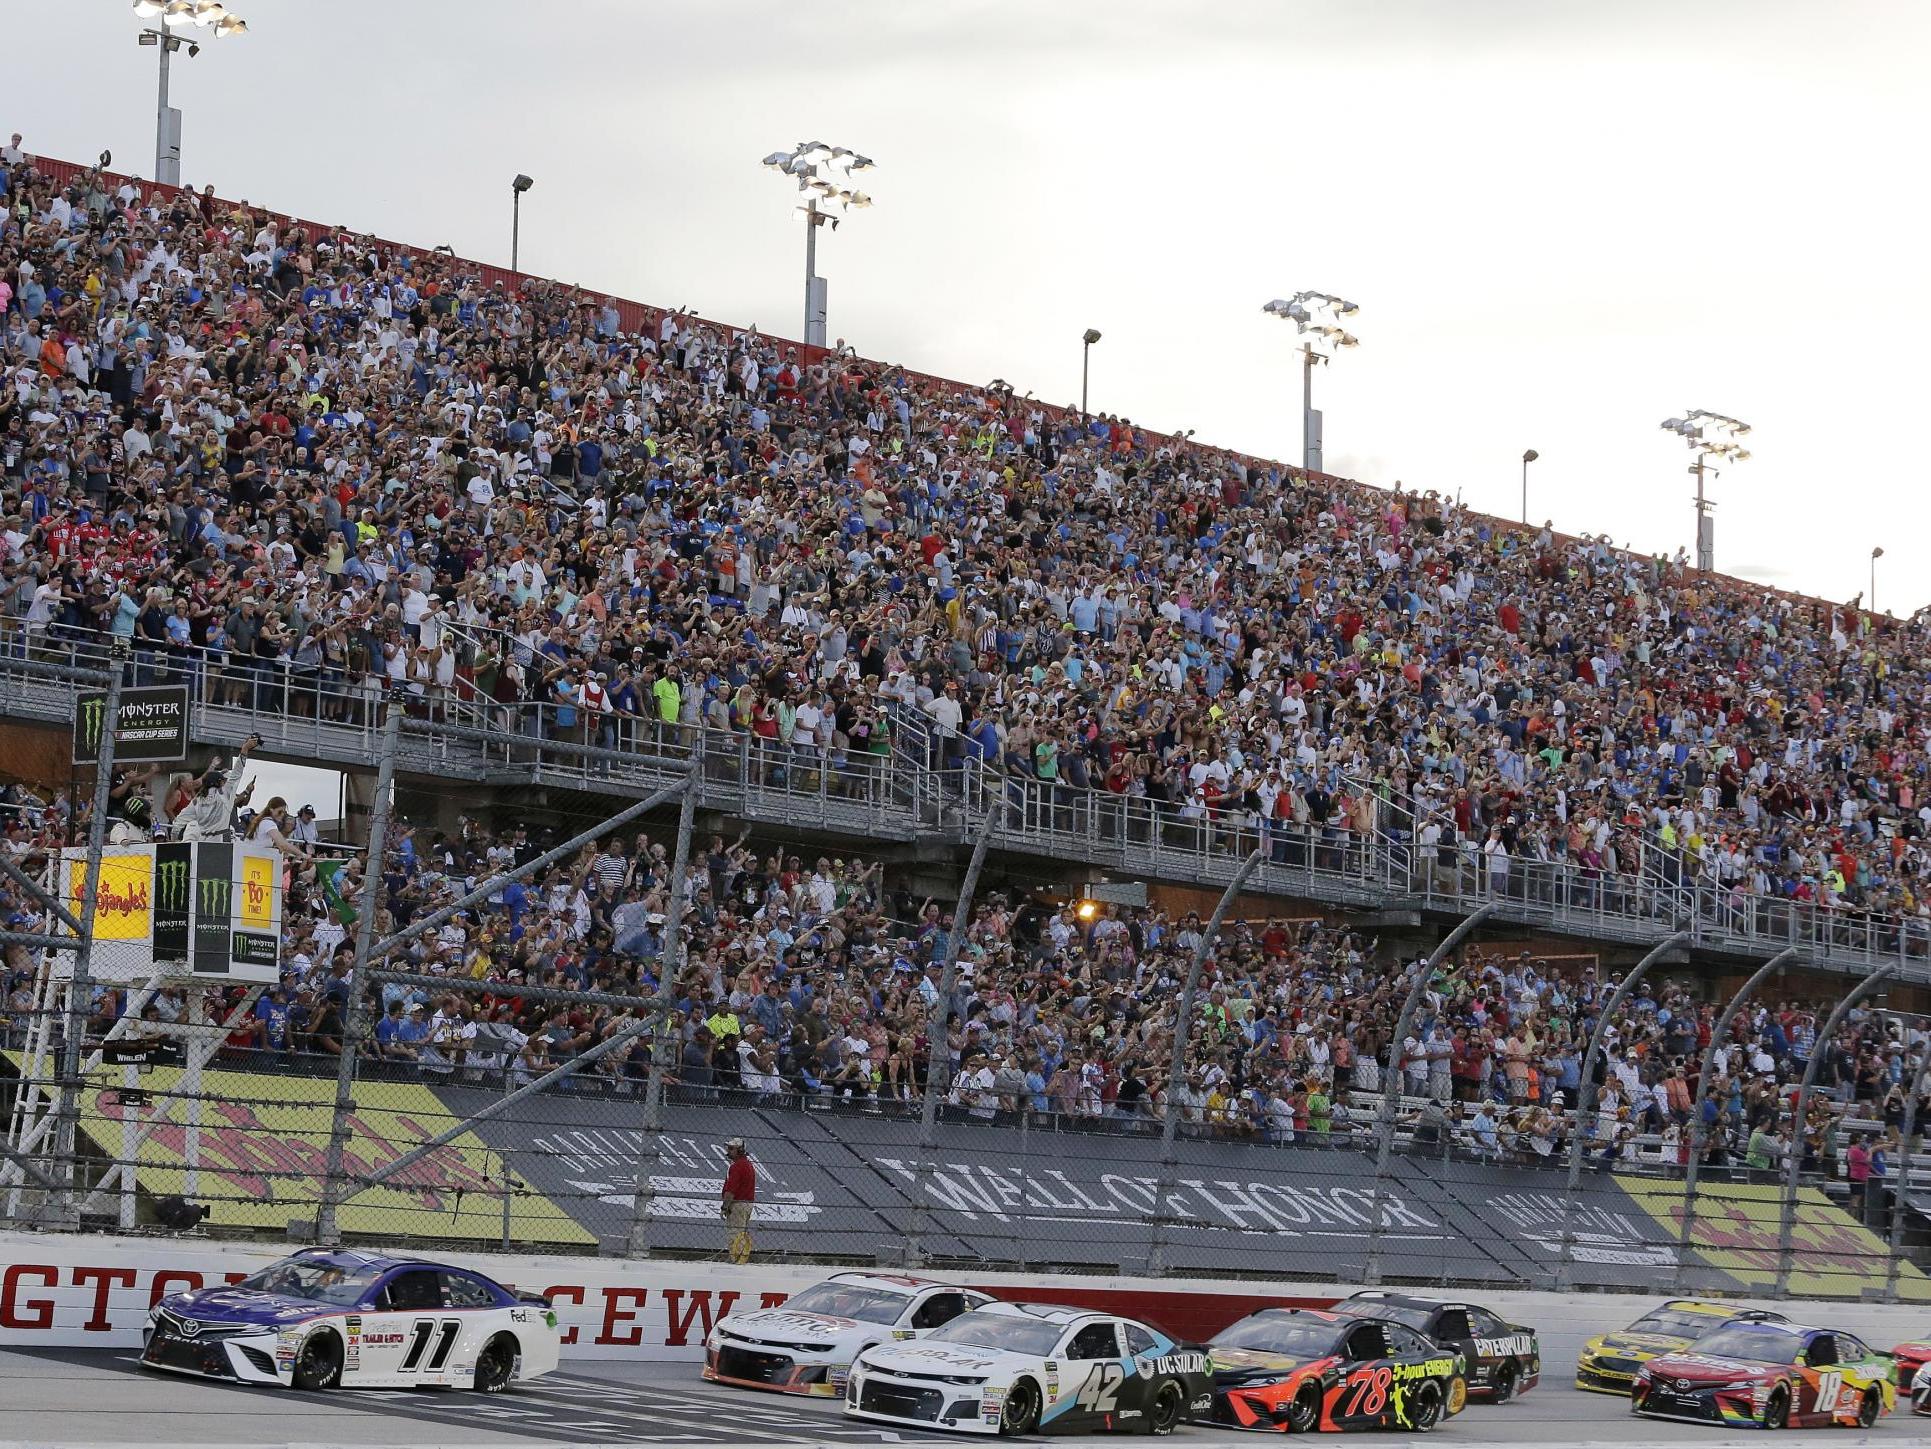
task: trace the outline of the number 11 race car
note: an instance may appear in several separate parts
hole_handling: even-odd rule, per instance
[[[997,1302],[957,1318],[918,1341],[883,1344],[863,1351],[853,1363],[846,1390],[845,1414],[870,1420],[991,1435],[1107,1431],[1170,1433],[1185,1419],[1205,1416],[1213,1403],[1208,1354],[1197,1345],[1179,1344],[1138,1321],[1074,1309]]]
[[[1850,1426],[1869,1428],[1895,1405],[1892,1362],[1847,1333],[1769,1322],[1736,1322],[1699,1339],[1690,1350],[1663,1355],[1640,1366],[1631,1397],[1631,1412],[1642,1416],[1764,1428]]]
[[[471,1388],[492,1394],[557,1368],[559,1336],[556,1317],[544,1299],[516,1294],[480,1274],[438,1264],[354,1252],[310,1249],[270,1266],[239,1284],[168,1296],[157,1305],[144,1332],[141,1366],[248,1384],[306,1389],[432,1385]]]
[[[1424,1338],[1418,1331],[1396,1323],[1329,1312],[1278,1308],[1262,1310],[1224,1329],[1208,1346],[1215,1382],[1214,1422],[1246,1428],[1298,1433],[1389,1428],[1424,1434],[1463,1408],[1468,1396],[1462,1356]]]

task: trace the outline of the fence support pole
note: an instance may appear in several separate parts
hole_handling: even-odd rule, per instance
[[[1689,931],[1676,931],[1657,944],[1623,977],[1600,1012],[1582,1060],[1570,1147],[1566,1191],[1568,1203],[1555,1273],[1555,1288],[1559,1293],[1568,1291],[1575,1244],[1575,1227],[1582,1210],[1579,1194],[1583,1155],[1583,1124],[1594,1109],[1596,1097],[1595,1073],[1608,1027],[1621,1004],[1652,967],[1671,950],[1689,940]]]
[[[650,1257],[649,1235],[654,1204],[654,1173],[659,1161],[663,1095],[668,1055],[675,1047],[667,1038],[670,1004],[675,996],[675,981],[683,965],[682,926],[688,895],[687,881],[695,810],[701,777],[702,755],[695,756],[682,796],[672,867],[671,889],[666,914],[666,928],[661,947],[658,992],[660,1003],[652,1015],[649,1066],[645,1092],[642,1135],[636,1169],[632,1216],[626,1249],[629,1258]]]
[[[1931,1084],[1931,1043],[1927,1043],[1913,1084],[1905,1102],[1899,1145],[1899,1159],[1893,1171],[1886,1278],[1884,1296],[1886,1301],[1899,1301],[1899,1273],[1905,1215],[1909,1208],[1910,1171],[1912,1154],[1911,1143],[1917,1124],[1919,1099]]]
[[[1467,936],[1498,909],[1498,903],[1490,902],[1481,906],[1455,926],[1431,954],[1415,966],[1391,1042],[1381,1106],[1377,1119],[1377,1150],[1368,1236],[1362,1274],[1364,1284],[1373,1286],[1381,1281],[1379,1254],[1382,1231],[1382,1203],[1391,1160],[1401,1077],[1399,1053],[1421,998],[1440,962]]]
[[[104,717],[96,749],[94,789],[78,915],[85,928],[74,941],[66,1020],[63,1027],[56,1115],[55,1167],[62,1185],[54,1216],[54,1226],[78,1229],[84,1180],[76,1156],[81,1100],[81,1050],[91,1012],[93,925],[110,802],[120,702],[126,668],[125,649],[117,649],[109,666]]]
[[[1784,1193],[1780,1204],[1776,1291],[1779,1298],[1788,1294],[1792,1268],[1794,1223],[1802,1154],[1801,1149],[1810,1097],[1825,1051],[1845,1016],[1854,1005],[1899,972],[1896,964],[1886,964],[1867,974],[1837,1004],[1818,1033],[1794,1103],[1789,1140],[1786,1149]]]
[[[1164,1100],[1159,1177],[1156,1184],[1148,1257],[1149,1273],[1158,1278],[1167,1271],[1167,1225],[1172,1215],[1171,1201],[1177,1176],[1177,1133],[1180,1110],[1176,1094],[1184,1078],[1187,1048],[1200,973],[1224,920],[1237,895],[1262,862],[1265,849],[1257,849],[1246,858],[1222,894],[1191,956],[1180,999]]]
[[[1764,962],[1743,985],[1713,1025],[1710,1042],[1703,1057],[1689,1125],[1687,1158],[1684,1183],[1683,1214],[1679,1236],[1676,1290],[1679,1294],[1687,1291],[1696,1213],[1696,1191],[1703,1153],[1707,1146],[1707,1134],[1703,1125],[1703,1110],[1713,1083],[1716,1056],[1736,1014],[1768,977],[1797,956],[1797,948],[1793,946],[1781,951]]]
[[[342,1012],[342,1036],[335,1095],[315,1223],[317,1243],[332,1247],[341,1243],[337,1210],[344,1194],[343,1167],[350,1134],[349,1117],[353,1110],[353,1087],[360,1051],[366,991],[377,917],[381,905],[390,818],[393,812],[393,785],[404,704],[392,690],[386,696],[375,794],[361,891],[352,972]]]
[[[969,923],[974,894],[999,813],[989,810],[980,825],[954,911],[952,929],[947,933],[937,1001],[934,1005],[928,1039],[927,1077],[921,1109],[919,1157],[915,1170],[912,1207],[905,1254],[908,1267],[922,1267],[925,1257],[924,1244],[929,1216],[928,1205],[935,1165],[938,1096],[943,1088],[943,1065],[959,955]]]

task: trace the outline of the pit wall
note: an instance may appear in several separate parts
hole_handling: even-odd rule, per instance
[[[727,1312],[778,1304],[833,1270],[800,1266],[736,1266],[703,1262],[628,1262],[612,1258],[456,1253],[432,1255],[439,1261],[472,1267],[518,1289],[550,1295],[565,1331],[564,1358],[698,1363],[708,1328]],[[135,1348],[150,1307],[166,1295],[243,1278],[284,1254],[276,1249],[190,1239],[0,1233],[0,1347]],[[1205,1279],[1148,1281],[1117,1277],[935,1272],[1004,1297],[1096,1308],[1140,1318],[1179,1338],[1206,1339],[1230,1322],[1265,1305],[1324,1307],[1354,1291],[1356,1285],[1292,1283],[1273,1293],[1254,1283]],[[1587,1338],[1630,1322],[1669,1294],[1569,1294],[1487,1290],[1472,1297],[1502,1316],[1539,1333],[1545,1378],[1566,1382]],[[1846,1303],[1785,1303],[1750,1298],[1738,1306],[1779,1307],[1793,1318],[1850,1330],[1882,1350],[1905,1340],[1931,1338],[1931,1310]],[[1453,1292],[1416,1290],[1438,1298]]]

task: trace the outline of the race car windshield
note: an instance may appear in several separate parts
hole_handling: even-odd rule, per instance
[[[1262,1313],[1235,1323],[1210,1341],[1213,1348],[1262,1350],[1300,1358],[1321,1357],[1333,1352],[1339,1331],[1335,1325],[1302,1320],[1280,1314]]]
[[[906,1296],[882,1290],[832,1282],[815,1285],[792,1297],[783,1306],[784,1310],[794,1310],[881,1324],[894,1324],[903,1312],[907,1301]]]
[[[1795,1364],[1805,1342],[1801,1335],[1757,1326],[1729,1326],[1720,1329],[1697,1341],[1696,1351],[1699,1355],[1783,1365]]]
[[[1051,1354],[1064,1330],[1060,1324],[1000,1314],[987,1314],[974,1312],[955,1319],[929,1336],[931,1340],[1041,1356]]]
[[[1659,1309],[1642,1317],[1633,1324],[1629,1331],[1696,1339],[1722,1325],[1725,1319],[1716,1315],[1666,1309]]]
[[[338,1264],[297,1257],[277,1263],[243,1281],[239,1287],[338,1306],[353,1306],[373,1286],[379,1276],[377,1270],[366,1267],[344,1267]]]

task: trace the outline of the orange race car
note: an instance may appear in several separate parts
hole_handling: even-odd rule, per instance
[[[1212,1422],[1248,1429],[1294,1432],[1393,1429],[1425,1433],[1462,1409],[1467,1399],[1466,1360],[1405,1325],[1346,1314],[1302,1309],[1264,1309],[1232,1325],[1212,1340],[1209,1350],[1214,1372]]]

